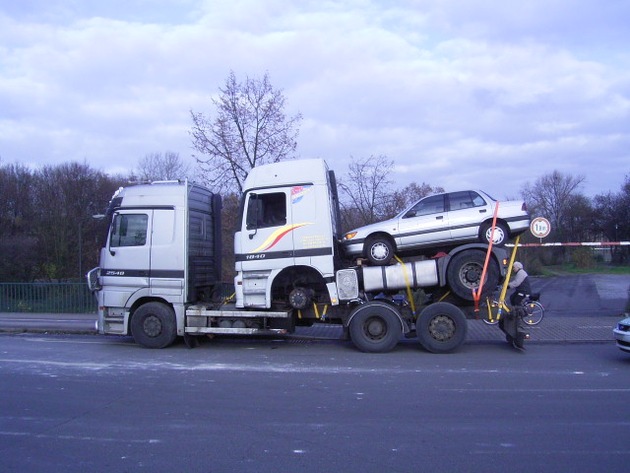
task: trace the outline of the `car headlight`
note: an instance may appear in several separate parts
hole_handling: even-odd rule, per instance
[[[358,232],[354,231],[356,232],[349,232],[344,235],[343,240],[349,240],[353,238],[357,235]]]

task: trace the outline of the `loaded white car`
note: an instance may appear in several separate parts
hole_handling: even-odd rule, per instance
[[[395,254],[428,253],[437,249],[444,250],[461,243],[472,242],[488,243],[492,237],[493,244],[502,246],[510,239],[527,230],[530,224],[530,218],[524,201],[500,201],[496,224],[492,232],[492,222],[497,201],[484,192],[477,190],[465,190],[428,196],[419,200],[391,219],[352,230],[344,235],[342,242],[346,255],[352,257],[365,257],[374,265],[388,265]]]

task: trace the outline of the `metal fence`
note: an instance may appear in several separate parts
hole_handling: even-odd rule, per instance
[[[86,283],[0,283],[0,312],[32,312],[55,313],[91,313],[97,311],[97,303],[95,297],[89,290]]]

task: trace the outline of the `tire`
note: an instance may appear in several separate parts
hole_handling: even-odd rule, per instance
[[[354,345],[360,350],[364,352],[379,353],[389,352],[396,346],[402,335],[402,327],[396,309],[385,303],[381,302],[373,301],[360,306],[351,315],[349,326],[349,331],[350,337]]]
[[[467,250],[459,253],[454,256],[449,263],[447,270],[448,285],[455,294],[466,301],[473,301],[472,289],[478,289],[485,261],[485,253],[475,250]],[[499,282],[499,268],[497,262],[491,257],[487,270],[483,296],[489,294],[495,289]]]
[[[498,222],[496,223],[493,239],[493,245],[502,247],[506,244],[509,238],[509,229],[504,223]],[[485,244],[489,244],[492,232],[492,223],[486,223],[482,225],[480,233],[480,241]]]
[[[529,301],[524,304],[525,313],[522,318],[524,322],[528,325],[535,325],[539,324],[542,320],[544,316],[544,308],[540,302],[536,301]]]
[[[364,248],[364,255],[372,265],[381,266],[388,265],[394,257],[394,246],[391,240],[384,236],[374,236],[367,239]]]
[[[170,307],[158,302],[149,302],[139,307],[134,313],[131,320],[131,329],[132,335],[135,341],[142,346],[148,348],[164,348],[172,344],[175,340],[177,336],[177,329],[174,311]]]
[[[459,308],[451,304],[442,302],[438,302],[430,305],[421,312],[416,322],[416,330],[418,339],[421,345],[428,351],[434,353],[446,353],[451,352],[458,348],[465,341],[467,333],[467,321],[465,316]]]

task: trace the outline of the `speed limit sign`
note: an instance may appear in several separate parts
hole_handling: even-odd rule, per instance
[[[530,230],[533,236],[541,239],[546,237],[549,235],[551,228],[550,222],[546,219],[542,217],[537,217],[532,220],[530,226]]]

